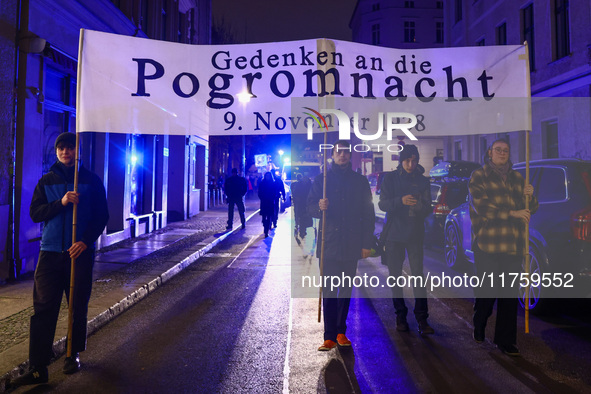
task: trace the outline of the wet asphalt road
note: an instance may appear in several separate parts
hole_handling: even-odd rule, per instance
[[[50,384],[29,389],[21,388],[17,392],[97,393],[262,392],[458,392],[587,392],[591,390],[591,342],[590,317],[582,310],[590,305],[585,302],[569,302],[555,316],[543,318],[531,317],[531,334],[523,334],[524,318],[520,310],[518,342],[524,357],[512,358],[501,354],[491,342],[494,319],[489,322],[486,342],[477,345],[471,338],[472,299],[468,298],[450,298],[446,289],[430,293],[430,321],[437,333],[427,338],[418,336],[414,319],[409,315],[410,333],[396,333],[391,300],[386,298],[356,298],[351,301],[348,335],[353,342],[353,348],[321,352],[315,351],[322,341],[322,324],[317,322],[318,298],[291,298],[292,259],[300,269],[313,271],[318,261],[302,258],[302,249],[290,240],[289,215],[285,214],[271,237],[265,239],[254,219],[245,230],[236,233],[154,293],[89,338],[87,351],[82,354],[83,370],[77,374],[67,377],[60,372],[63,360],[50,365]],[[444,270],[442,252],[426,250],[425,267],[435,273]],[[375,258],[360,262],[358,273],[384,273],[386,268]],[[372,295],[370,290],[358,290],[357,296]]]

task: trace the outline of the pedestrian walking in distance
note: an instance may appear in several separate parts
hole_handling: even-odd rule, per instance
[[[265,238],[268,237],[269,230],[271,226],[274,214],[276,191],[276,184],[271,173],[272,172],[266,172],[262,181],[259,183],[258,194],[260,201],[260,210],[259,212],[262,217]]]
[[[238,170],[234,167],[231,171],[232,175],[226,180],[224,189],[227,197],[228,209],[228,217],[226,230],[232,230],[234,217],[234,204],[237,207],[243,230],[245,227],[245,209],[243,199],[248,190],[248,187],[246,179],[238,175]]]
[[[313,226],[313,219],[307,211],[307,201],[308,195],[311,189],[312,183],[308,177],[298,173],[296,177],[296,181],[291,184],[292,201],[294,210],[294,218],[295,222],[294,227],[294,236],[299,245],[304,238],[305,238],[308,228]]]

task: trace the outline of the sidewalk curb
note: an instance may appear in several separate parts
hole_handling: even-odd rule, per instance
[[[124,298],[87,322],[87,337],[88,337],[134,305],[146,297],[186,268],[195,262],[221,242],[235,232],[239,231],[242,228],[238,227],[236,229],[226,232],[218,237],[211,236],[199,243],[205,244],[202,248],[188,256],[172,267],[161,274],[151,281],[140,287]],[[6,392],[7,383],[21,375],[29,369],[29,360],[27,360],[0,377],[0,393]],[[56,360],[66,353],[67,336],[62,338],[54,342],[53,348]],[[256,209],[255,211],[246,217],[246,222],[259,213],[260,209]]]

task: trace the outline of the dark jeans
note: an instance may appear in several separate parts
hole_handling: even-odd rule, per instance
[[[267,235],[271,226],[272,220],[272,214],[268,212],[262,214],[262,221],[264,228],[264,233]]]
[[[324,328],[324,339],[335,341],[338,334],[346,334],[346,324],[350,303],[350,299],[352,291],[352,286],[341,286],[332,290],[330,284],[330,278],[327,282],[327,286],[323,288],[323,306]],[[329,259],[325,259],[323,266],[323,276],[336,276],[342,279],[343,275],[346,277],[350,277],[352,282],[357,269],[357,260],[347,261],[341,261]]]
[[[402,267],[407,253],[412,276],[423,276],[423,240],[410,242],[390,242],[386,244],[386,259],[390,276],[399,277],[402,273]],[[415,299],[414,315],[417,321],[421,321],[428,318],[428,310],[426,288],[418,286],[413,288],[413,292]],[[406,317],[408,310],[405,303],[403,295],[403,288],[395,286],[392,287],[393,301],[397,316]]]
[[[228,217],[227,224],[228,228],[233,226],[234,214],[234,203],[238,209],[239,214],[242,225],[246,224],[245,223],[245,209],[244,204],[242,199],[230,199],[229,197],[228,202]]]
[[[497,302],[497,310],[494,339],[494,343],[503,346],[516,344],[518,297],[518,286],[510,287],[512,279],[507,273],[520,273],[522,257],[500,253],[496,254],[485,253],[474,245],[474,255],[476,274],[480,277],[485,273],[494,275],[495,287],[490,287],[490,280],[486,281],[481,288],[475,288],[475,297],[473,322],[475,328],[484,332],[488,319],[491,315],[495,301]],[[504,287],[500,287],[499,274],[505,273],[505,280]]]
[[[68,253],[51,252],[41,251],[34,278],[34,292],[33,296],[34,308],[34,313],[30,321],[30,344],[29,353],[30,363],[35,366],[41,366],[48,365],[53,355],[53,344],[62,297],[65,291],[67,301],[69,301],[70,280],[70,268],[71,260]],[[92,277],[94,254],[93,250],[88,249],[76,260],[73,317],[72,344],[72,352],[84,351],[86,347],[88,305],[92,288]]]

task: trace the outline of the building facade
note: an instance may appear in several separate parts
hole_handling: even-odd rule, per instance
[[[54,141],[61,132],[75,132],[76,106],[76,85],[79,32],[82,28],[118,34],[192,44],[209,44],[211,32],[211,0],[60,0],[4,0],[0,9],[0,183],[0,282],[33,271],[36,265],[42,225],[31,222],[29,208],[35,184],[55,161]],[[98,241],[100,247],[165,226],[168,221],[183,220],[206,208],[208,139],[196,136],[179,136],[83,133],[81,137],[81,157],[83,164],[103,180],[109,205],[110,219],[105,231]]]
[[[400,49],[435,48],[444,47],[444,28],[443,1],[433,0],[358,0],[350,22],[354,42]],[[396,168],[398,164],[398,154],[374,150],[371,155],[365,154],[363,159],[369,163],[363,165],[363,169],[366,174],[384,171],[390,171]],[[443,149],[444,138],[423,137],[415,143],[421,156],[421,164],[425,167],[427,174],[432,167],[435,159]],[[396,142],[379,141],[384,144],[397,143],[403,145],[411,141],[401,135]]]
[[[591,48],[591,3],[587,1],[547,0],[447,0],[444,7],[445,19],[445,45],[450,47],[485,45],[519,45],[528,41],[532,105],[532,130],[530,136],[531,159],[570,158],[591,159]],[[446,138],[445,152],[446,158],[470,160],[480,162],[490,144],[498,137],[509,138],[512,145],[512,162],[525,161],[525,136],[523,131],[499,135],[482,135]]]

